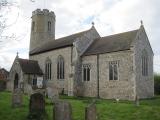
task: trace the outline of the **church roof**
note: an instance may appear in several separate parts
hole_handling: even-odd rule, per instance
[[[132,42],[136,36],[138,29],[136,30],[130,31],[121,33],[108,36],[98,38],[94,40],[94,41],[88,48],[84,53],[83,55],[91,55],[105,53],[114,52],[118,51],[129,50]],[[30,50],[30,55],[33,55],[42,53],[53,50],[66,47],[72,46],[75,39],[82,36],[84,34],[90,30],[91,29],[84,31],[64,37],[54,40],[43,45],[31,51]]]
[[[72,46],[75,39],[81,36],[90,30],[91,29],[84,31],[74,34],[64,37],[60,38],[57,39],[49,42],[29,52],[31,53],[28,54],[33,55],[49,51],[61,48]]]
[[[42,71],[39,66],[37,61],[25,59],[18,58],[18,61],[20,65],[23,72],[27,74],[41,74],[42,75],[43,74]]]
[[[132,31],[126,32],[117,34],[104,37],[101,37],[95,40],[91,45],[86,51],[83,55],[91,55],[103,53],[107,53],[114,52],[118,51],[129,50],[132,42],[135,38],[138,31],[139,30],[134,30]]]

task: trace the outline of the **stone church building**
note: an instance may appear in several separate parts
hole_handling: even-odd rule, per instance
[[[149,98],[154,96],[153,66],[153,52],[146,33],[143,24],[138,29],[108,36],[101,37],[96,29],[93,23],[91,28],[87,30],[67,36],[61,38],[55,39],[55,24],[56,18],[54,12],[44,9],[42,10],[38,9],[32,12],[32,21],[31,28],[30,45],[29,60],[22,59],[17,56],[14,62],[10,71],[10,78],[11,90],[17,87],[21,87],[26,94],[29,90],[34,88],[32,86],[36,84],[38,77],[43,78],[43,85],[44,85],[53,89],[57,89],[59,93],[63,93],[73,97],[73,95],[77,96],[98,97],[106,99],[116,99],[116,98],[128,100],[134,100],[137,95],[140,98]]]

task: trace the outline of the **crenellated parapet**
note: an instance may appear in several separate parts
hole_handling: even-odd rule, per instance
[[[32,12],[32,16],[37,15],[44,15],[51,16],[55,17],[55,13],[52,11],[47,10],[49,9],[42,9],[44,10],[38,9],[36,9],[36,10]]]

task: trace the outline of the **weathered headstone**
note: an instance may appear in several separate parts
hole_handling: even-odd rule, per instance
[[[136,94],[135,101],[135,105],[138,106],[139,106],[139,98]]]
[[[55,120],[72,120],[72,109],[70,103],[69,103],[65,101],[58,101],[56,102],[55,103],[53,113],[54,118],[52,119]]]
[[[28,95],[30,98],[30,96],[33,92],[31,85],[29,85],[27,87],[28,91]]]
[[[40,120],[44,117],[44,116],[46,112],[45,111],[45,102],[44,95],[40,93],[35,93],[31,95],[30,98],[29,109],[29,113],[28,118],[32,120],[32,119],[37,120],[41,119]]]
[[[85,108],[85,120],[96,120],[97,119],[96,106],[93,102],[92,104],[91,104]]]
[[[50,98],[52,102],[55,102],[59,100],[59,94],[57,89],[55,88],[48,87],[47,89],[47,93],[49,100]]]
[[[23,102],[23,94],[21,90],[21,89],[18,88],[14,90],[12,94],[12,107],[21,107]]]
[[[38,93],[43,94],[41,95],[45,96],[45,89],[36,89],[32,91],[33,94]]]

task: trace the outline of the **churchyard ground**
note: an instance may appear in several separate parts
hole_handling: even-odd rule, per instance
[[[97,114],[98,120],[160,120],[160,96],[154,96],[156,97],[152,99],[140,100],[140,105],[138,106],[135,105],[134,102],[128,101],[122,101],[120,100],[118,104],[115,100],[106,100],[100,99],[96,100]],[[29,103],[29,96],[24,96],[23,106],[19,108],[12,108],[11,105],[11,93],[9,92],[0,92],[0,120],[26,120],[26,116],[28,115]],[[74,97],[60,96],[60,98],[71,103],[72,107],[72,112],[73,120],[84,120],[85,118],[85,107],[89,104],[91,103],[93,98],[78,98]],[[48,120],[54,120],[52,119],[53,111],[53,104],[51,104],[49,99],[46,99],[46,109],[48,116]]]

